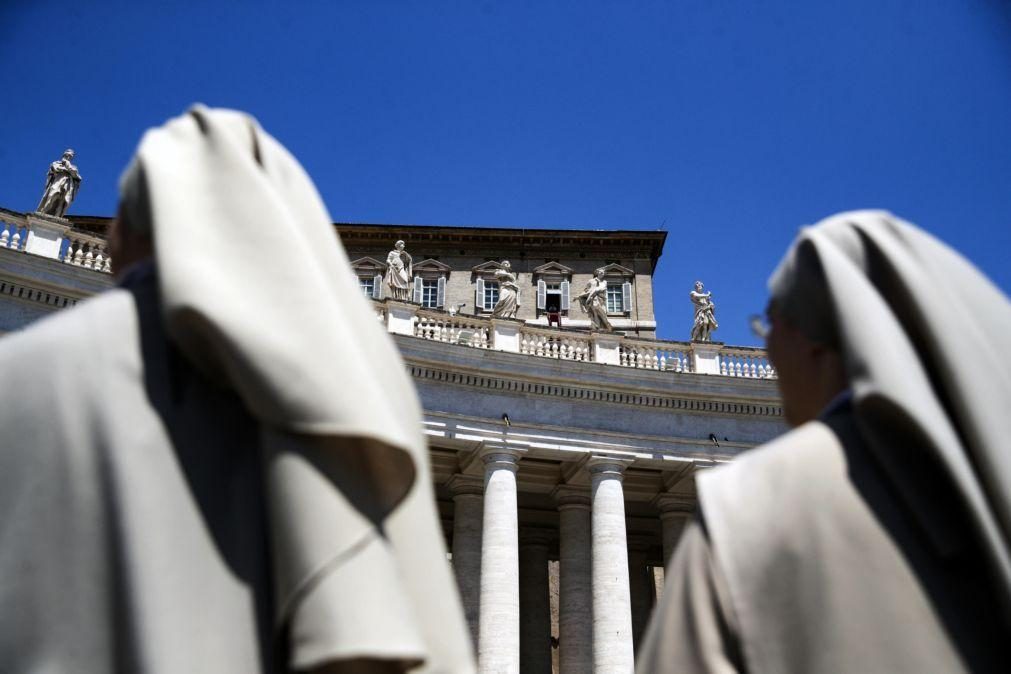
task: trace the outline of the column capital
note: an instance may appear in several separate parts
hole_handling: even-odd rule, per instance
[[[502,469],[509,470],[515,473],[518,469],[518,463],[527,450],[518,448],[501,445],[485,445],[476,451],[476,456],[480,459],[484,466],[485,472],[493,470]]]
[[[695,507],[695,501],[688,495],[675,494],[667,492],[659,494],[653,499],[653,503],[660,512],[661,519],[678,518],[676,517],[689,518],[694,515]]]
[[[592,480],[610,478],[623,480],[625,469],[634,462],[634,459],[616,456],[600,455],[592,455],[586,463]]]
[[[456,473],[444,485],[450,492],[453,497],[466,495],[483,496],[484,492],[484,481],[479,477]]]
[[[557,485],[551,494],[557,505],[559,510],[570,509],[580,509],[589,510],[591,502],[591,497],[590,493],[587,489],[568,485]]]

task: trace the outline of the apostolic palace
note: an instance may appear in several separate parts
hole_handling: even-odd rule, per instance
[[[785,430],[773,370],[761,349],[728,346],[709,338],[716,321],[700,284],[696,286],[696,333],[686,306],[685,336],[698,341],[657,340],[652,275],[665,243],[666,232],[415,226],[335,223],[351,264],[332,273],[353,275],[402,354],[420,396],[442,522],[467,617],[483,671],[534,674],[553,672],[628,671],[663,579],[663,567],[695,505],[694,476]],[[105,235],[111,218],[0,209],[0,333],[13,331],[113,285]]]

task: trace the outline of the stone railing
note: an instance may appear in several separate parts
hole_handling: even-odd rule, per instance
[[[28,228],[27,217],[10,211],[0,210],[0,247],[18,250],[23,250],[27,241]]]
[[[568,331],[534,328],[524,326],[519,328],[519,352],[528,355],[578,361],[593,361],[593,343],[589,336],[577,334]]]
[[[379,320],[384,321],[389,333],[407,335],[427,340],[570,361],[594,362],[638,369],[758,379],[774,379],[776,374],[763,349],[748,347],[731,347],[718,343],[684,342],[639,339],[608,333],[591,333],[529,326],[520,320],[454,315],[438,310],[422,308],[412,303],[387,299],[373,302]]]
[[[683,342],[649,341],[626,339],[619,344],[619,364],[625,367],[681,372],[693,372],[691,360],[692,344]]]
[[[95,235],[74,230],[69,220],[35,213],[22,214],[0,208],[0,247],[21,251],[30,254],[62,261],[69,264],[104,273],[111,273],[111,263],[105,239]]]
[[[477,318],[458,315],[454,316],[444,312],[427,310],[419,308],[416,312],[413,335],[423,339],[463,345],[479,348],[489,348],[491,340],[491,327],[487,322]]]
[[[722,347],[719,352],[720,374],[726,376],[756,378],[775,378],[775,371],[768,359],[767,353],[762,349],[747,347]]]
[[[67,242],[62,259],[65,263],[111,274],[111,259],[107,251],[105,240],[95,236],[76,232],[69,232],[64,236]]]

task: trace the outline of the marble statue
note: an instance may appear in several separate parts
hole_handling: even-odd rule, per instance
[[[594,277],[587,283],[582,293],[576,296],[584,312],[589,316],[592,329],[611,332],[613,328],[607,317],[607,285],[603,268],[596,270]]]
[[[520,305],[520,291],[517,281],[517,274],[512,271],[509,261],[503,261],[501,269],[496,270],[495,278],[499,283],[499,298],[493,309],[493,318],[515,318],[517,312]]]
[[[719,327],[714,315],[715,307],[711,292],[704,292],[704,284],[700,281],[695,281],[694,289],[690,294],[690,298],[694,306],[694,322],[691,332],[691,341],[710,342],[712,332]]]
[[[413,274],[411,257],[405,250],[405,244],[404,240],[398,240],[395,244],[394,250],[390,251],[387,257],[387,270],[385,276],[385,281],[390,291],[390,297],[397,300],[410,301],[411,297],[411,283]]]
[[[36,212],[63,218],[69,206],[76,196],[80,186],[82,179],[76,167],[71,162],[75,155],[73,149],[67,149],[63,154],[61,159],[54,162],[50,165],[47,175],[47,180],[43,195]]]

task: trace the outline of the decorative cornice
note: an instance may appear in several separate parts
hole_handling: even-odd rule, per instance
[[[440,382],[450,385],[471,387],[488,391],[502,391],[521,394],[572,399],[587,402],[601,402],[638,407],[648,407],[695,412],[767,417],[782,417],[781,407],[775,405],[690,398],[650,393],[634,393],[594,388],[563,383],[542,383],[509,377],[451,370],[418,364],[408,364],[408,371],[414,379]]]
[[[413,265],[413,269],[416,271],[428,271],[449,272],[453,269],[451,266],[433,258],[428,258]]]
[[[385,270],[387,266],[386,264],[369,256],[365,256],[357,259],[350,262],[350,266],[355,270],[362,269],[368,269]]]
[[[558,262],[549,262],[532,269],[530,274],[537,275],[551,275],[570,276],[574,273],[573,269],[561,264]]]
[[[5,295],[19,299],[56,308],[65,308],[74,306],[79,300],[75,298],[4,279],[0,279],[0,295]]]

